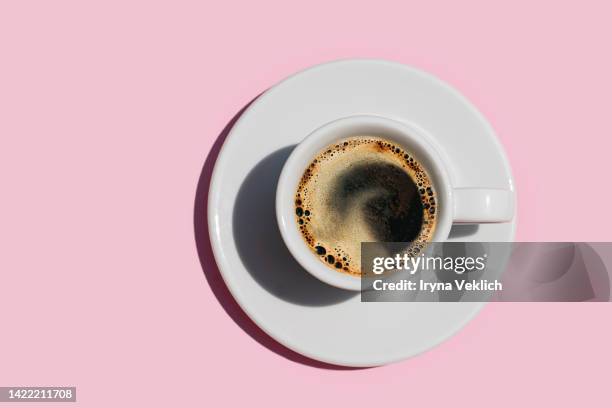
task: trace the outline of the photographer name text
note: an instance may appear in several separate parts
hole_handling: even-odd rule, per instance
[[[372,289],[379,291],[426,291],[431,293],[445,291],[501,291],[503,288],[501,281],[496,280],[491,281],[487,280],[475,280],[469,281],[457,279],[451,282],[428,282],[424,280],[402,280],[394,282],[386,282],[381,279],[373,281]]]

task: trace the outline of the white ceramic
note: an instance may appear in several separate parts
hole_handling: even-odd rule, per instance
[[[424,167],[431,179],[437,194],[438,209],[437,226],[431,241],[442,242],[447,239],[453,223],[494,223],[510,221],[514,214],[514,193],[508,189],[494,189],[477,186],[470,188],[455,189],[452,184],[446,164],[432,142],[434,138],[414,124],[404,123],[379,116],[365,115],[356,115],[335,120],[316,129],[301,142],[292,152],[285,164],[278,181],[276,197],[276,212],[280,231],[284,241],[291,253],[302,266],[306,270],[322,281],[339,288],[357,291],[361,290],[361,279],[352,275],[345,274],[328,267],[315,256],[302,237],[296,222],[294,200],[298,184],[303,174],[315,156],[330,145],[342,139],[357,135],[366,135],[382,137],[399,145],[412,154]]]
[[[481,186],[514,191],[510,168],[502,148],[491,127],[479,112],[457,91],[429,74],[398,63],[376,60],[344,60],[316,66],[294,75],[271,88],[254,101],[235,124],[224,143],[216,162],[209,191],[208,220],[211,242],[216,262],[226,284],[239,305],[258,326],[283,345],[304,355],[324,362],[349,366],[374,366],[399,361],[429,349],[456,333],[481,310],[482,303],[362,303],[357,293],[337,289],[314,278],[295,262],[284,245],[277,226],[274,205],[276,183],[282,167],[292,148],[314,130],[338,118],[364,114],[381,116],[405,123],[416,124],[434,139],[434,143],[447,166],[450,179],[455,188]],[[511,222],[454,227],[448,241],[513,241],[516,217]]]

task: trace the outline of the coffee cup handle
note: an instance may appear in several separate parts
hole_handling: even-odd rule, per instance
[[[460,223],[471,224],[480,223],[498,223],[511,221],[514,216],[514,193],[508,190],[498,189],[464,188],[457,188],[453,190],[454,200],[454,212],[453,223]]]

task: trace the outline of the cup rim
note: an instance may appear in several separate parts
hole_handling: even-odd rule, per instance
[[[295,212],[294,199],[299,181],[310,162],[321,150],[338,140],[359,134],[379,135],[400,144],[417,157],[431,178],[438,198],[439,206],[436,229],[432,241],[445,241],[452,225],[453,211],[452,188],[448,172],[445,167],[443,160],[427,132],[413,124],[375,115],[352,115],[331,121],[315,129],[300,142],[291,153],[283,167],[278,181],[275,200],[277,221],[283,241],[294,258],[305,270],[323,282],[339,288],[356,291],[360,291],[362,286],[362,278],[335,271],[323,263],[315,256],[304,240],[295,221]]]

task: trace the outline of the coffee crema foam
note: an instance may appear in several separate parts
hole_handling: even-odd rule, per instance
[[[320,260],[333,269],[352,275],[361,276],[361,242],[410,242],[406,252],[416,256],[432,238],[436,226],[437,208],[437,197],[430,179],[422,165],[399,145],[379,137],[367,136],[354,136],[332,144],[318,153],[304,172],[298,186],[295,198],[296,221],[302,236],[312,251]]]

